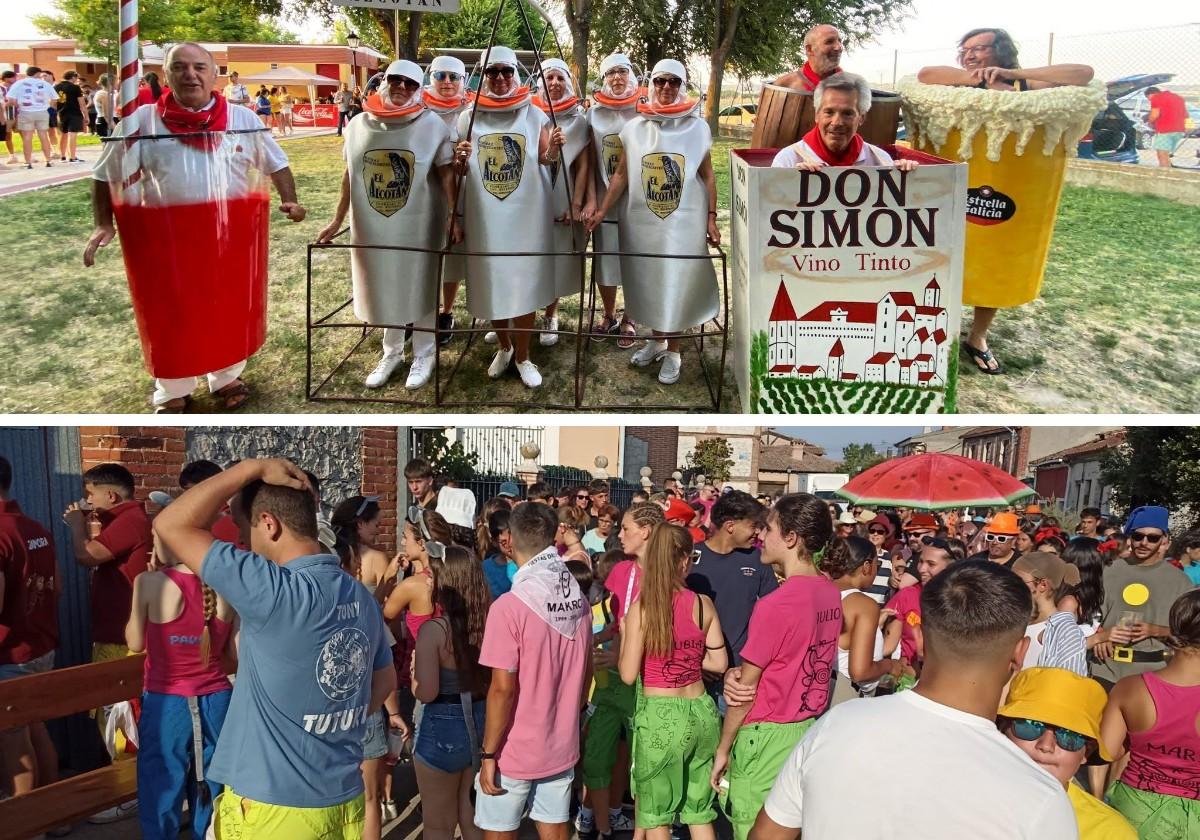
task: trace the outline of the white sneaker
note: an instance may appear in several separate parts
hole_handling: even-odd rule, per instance
[[[517,369],[522,382],[529,388],[538,388],[542,383],[542,377],[536,365],[529,360],[517,364]]]
[[[403,352],[384,355],[374,370],[366,378],[365,385],[370,388],[379,388],[386,384],[392,374],[403,361]]]
[[[88,822],[94,824],[107,824],[117,822],[134,816],[138,814],[138,801],[135,799],[107,809],[89,817]]]
[[[668,351],[662,357],[662,362],[658,376],[658,381],[663,384],[673,384],[679,380],[681,369],[681,356],[679,352],[672,352]]]
[[[490,344],[496,344],[498,339],[496,331],[489,331],[484,334],[483,339],[485,343]]]
[[[394,800],[385,800],[382,805],[382,812],[385,823],[398,819],[398,810],[397,805]]]
[[[491,379],[499,379],[507,370],[511,363],[515,353],[515,348],[511,348],[507,349],[499,348],[496,353],[488,369],[488,374]]]
[[[643,367],[647,366],[661,359],[668,352],[667,348],[668,346],[666,340],[656,341],[652,339],[646,341],[643,346],[630,357],[630,364],[634,366]]]
[[[431,377],[434,367],[435,358],[433,352],[415,358],[411,365],[405,385],[407,390],[415,390],[425,385]]]
[[[557,333],[544,333],[539,335],[539,344],[543,346],[552,346],[558,343],[559,337]],[[548,318],[543,318],[543,328],[547,330],[553,330],[557,331],[559,328],[559,321],[556,315]]]
[[[621,810],[617,809],[616,813],[610,810],[609,818],[610,824],[610,833],[615,832],[631,832],[635,830],[635,824],[633,820]]]
[[[577,833],[581,835],[586,834],[590,834],[595,831],[594,815],[591,812],[585,813],[582,807],[577,814],[574,823]]]

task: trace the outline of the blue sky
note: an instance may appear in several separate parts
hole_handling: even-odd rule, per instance
[[[851,443],[872,443],[879,452],[910,436],[924,431],[925,427],[915,426],[900,426],[802,427],[777,426],[776,429],[785,434],[799,437],[826,448],[827,457],[834,459],[841,459],[843,447]]]

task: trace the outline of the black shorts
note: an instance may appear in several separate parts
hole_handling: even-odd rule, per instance
[[[57,113],[57,109],[48,109],[49,117],[49,129],[56,129],[58,125]]]
[[[75,132],[80,134],[84,129],[84,124],[83,115],[76,113],[63,113],[59,115],[59,129],[65,133]]]
[[[0,123],[0,141],[7,141],[8,133],[7,123]]]

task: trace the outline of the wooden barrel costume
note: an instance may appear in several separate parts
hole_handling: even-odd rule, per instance
[[[814,126],[815,120],[812,92],[764,83],[759,100],[751,142],[751,148],[783,148],[796,142]],[[865,142],[886,147],[895,143],[901,108],[901,100],[898,94],[873,90],[871,107],[859,132]]]

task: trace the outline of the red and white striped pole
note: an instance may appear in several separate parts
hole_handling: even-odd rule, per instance
[[[122,119],[128,118],[137,107],[139,75],[138,0],[120,0],[119,22],[120,26],[120,112]]]

